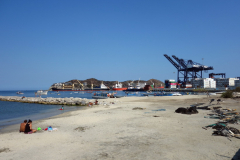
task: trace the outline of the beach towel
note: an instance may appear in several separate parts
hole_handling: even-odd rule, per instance
[[[23,132],[26,134],[32,134],[34,132],[32,131],[28,132]]]

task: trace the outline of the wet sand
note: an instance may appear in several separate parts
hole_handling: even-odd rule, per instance
[[[0,140],[1,144],[0,149],[0,159],[26,159],[27,158],[44,160],[49,159],[84,159],[88,160],[97,159],[159,159],[170,160],[197,159],[201,160],[210,159],[222,160],[236,158],[240,148],[240,139],[235,138],[231,138],[231,141],[225,137],[221,136],[212,136],[213,129],[204,130],[202,127],[217,122],[216,119],[203,118],[212,111],[206,110],[198,110],[199,114],[186,115],[173,112],[179,107],[190,107],[190,105],[198,103],[204,103],[207,105],[212,97],[208,98],[206,96],[190,95],[191,96],[167,97],[127,97],[116,99],[99,100],[102,105],[95,105],[84,110],[70,112],[38,121],[33,121],[33,128],[39,127],[44,128],[51,126],[59,131],[47,132],[49,131],[39,131],[33,134],[18,133],[19,125],[15,125],[4,128],[1,132]],[[224,108],[230,108],[240,110],[240,101],[237,99],[223,99],[222,105],[216,105],[215,101],[212,106],[221,106]],[[137,107],[143,108],[143,110],[132,110]],[[158,109],[166,109],[166,111],[152,111]],[[240,125],[229,125],[240,129]],[[219,96],[214,96],[215,99]]]

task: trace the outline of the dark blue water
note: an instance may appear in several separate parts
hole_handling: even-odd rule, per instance
[[[88,92],[88,91],[85,92],[81,91],[77,92],[65,91],[58,91],[60,92],[53,91],[49,91],[47,95],[41,95],[42,98],[51,97],[55,98],[59,98],[74,97],[74,98],[78,97],[83,98],[92,99],[93,94],[96,93],[100,93],[101,91]],[[21,96],[30,97],[36,97],[35,92],[38,92],[35,90],[22,90],[20,91],[24,94],[17,94],[18,91],[17,90],[15,91],[0,91],[0,96],[18,96],[23,97]],[[110,93],[116,92],[118,96],[119,95],[126,96],[125,92],[121,91],[106,91]],[[140,96],[140,92],[138,92],[139,94]]]
[[[61,114],[65,112],[66,112],[83,109],[83,107],[77,106],[64,106],[64,110],[57,110],[62,106],[60,105],[48,105],[29,103],[12,102],[4,101],[0,101],[0,129],[6,126],[23,122],[24,119],[29,119],[34,120],[41,119]],[[59,92],[49,91],[47,95],[42,95],[41,98],[52,97],[56,98],[75,97],[73,98],[78,97],[83,98],[92,99],[92,97],[95,92],[89,93],[91,92],[75,92],[63,91]],[[0,91],[0,96],[18,96],[23,97],[21,96],[30,97],[35,97],[35,92],[38,92],[35,90],[20,90],[25,94],[16,94],[17,91]],[[119,95],[126,96],[125,92],[121,91],[117,91],[117,95]],[[134,96],[139,95],[140,95],[140,93],[139,93]],[[112,93],[114,91],[108,91]]]
[[[9,125],[16,124],[23,122],[23,120],[27,119],[36,120],[45,118],[61,114],[65,112],[66,112],[83,109],[83,107],[75,106],[64,106],[64,110],[58,110],[62,107],[59,105],[46,105],[30,103],[11,102],[5,101],[0,101],[0,129],[4,127]]]

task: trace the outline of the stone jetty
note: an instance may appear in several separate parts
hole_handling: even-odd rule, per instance
[[[57,98],[49,97],[45,98],[37,97],[29,97],[7,96],[0,96],[0,100],[3,101],[10,101],[14,102],[31,103],[44,104],[51,105],[63,105],[80,106],[84,106],[89,104],[89,102],[94,101],[84,98],[72,98],[74,97],[66,98]]]

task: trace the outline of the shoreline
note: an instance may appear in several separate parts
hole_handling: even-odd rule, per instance
[[[17,127],[10,127],[13,126],[18,126],[17,128],[19,128],[20,123],[17,122],[21,122],[25,119],[30,119],[34,121],[35,122],[40,120],[51,119],[51,117],[57,117],[63,114],[80,110],[83,110],[87,108],[87,106],[76,106],[80,108],[73,108],[75,109],[69,108],[66,107],[75,107],[73,106],[65,106],[65,109],[63,113],[56,113],[57,111],[54,113],[53,111],[56,109],[49,109],[45,111],[42,113],[41,112],[25,116],[15,118],[11,118],[2,120],[0,120],[0,124],[3,124],[8,122],[13,121],[12,123],[5,125],[0,125],[0,134],[7,131],[11,131],[12,130],[8,127],[15,129]],[[51,112],[49,113],[47,112]],[[21,121],[20,120],[21,118]]]
[[[77,110],[68,111],[63,113],[52,116],[47,117],[34,120],[33,123],[34,127],[36,123],[37,125],[39,122],[51,119],[62,118],[66,117],[71,114],[71,112],[79,111],[80,110],[84,110],[88,108],[85,106],[84,105],[81,109]],[[10,124],[12,125],[7,125],[7,126],[0,129],[0,134],[15,132],[16,132],[16,127],[17,129],[20,128],[20,124]],[[37,128],[36,126],[35,128]]]
[[[18,133],[19,126],[18,124],[15,132],[13,126],[10,127],[14,130],[1,134],[0,140],[3,144],[0,149],[5,149],[0,155],[0,159],[18,159],[23,160],[26,156],[35,159],[118,159],[170,159],[196,159],[200,160],[211,159],[217,159],[224,160],[239,156],[240,152],[238,153],[240,140],[232,137],[231,141],[222,136],[212,136],[213,129],[204,130],[202,127],[210,124],[216,123],[216,119],[203,118],[211,111],[205,110],[198,110],[199,114],[186,115],[173,112],[179,107],[189,107],[193,104],[200,103],[208,104],[210,99],[205,96],[193,95],[188,96],[170,97],[126,97],[118,99],[112,99],[98,100],[103,104],[90,107],[83,110],[69,112],[56,116],[45,119],[38,120],[33,122],[33,128],[41,127],[42,128],[50,126],[54,128],[58,128],[58,131],[49,132],[47,131],[38,132],[33,134],[26,134]],[[235,108],[240,112],[240,106],[239,99],[235,100],[231,99],[224,99],[224,103],[220,104],[223,108]],[[239,129],[240,125],[230,125]],[[155,111],[159,109],[166,109],[161,111]],[[133,110],[138,107],[143,109]],[[220,97],[214,96],[215,100]],[[217,106],[215,102],[212,106]]]
[[[42,118],[41,118],[34,120],[33,124],[38,124],[38,122],[51,119],[62,118],[69,116],[73,113],[80,110],[80,111],[97,107],[100,105],[94,105],[93,107],[83,106],[78,106],[82,108],[81,109],[73,110],[58,114],[57,115],[49,116]],[[20,124],[12,124],[7,126],[3,128],[0,128],[0,134],[2,133],[6,133],[15,132],[17,127],[18,129]],[[136,97],[132,96],[134,97],[123,97],[125,102],[128,102],[128,98],[131,102],[133,98],[134,99],[139,99],[138,102],[141,102],[145,100],[144,98],[150,99],[149,98],[155,98],[153,97],[146,97],[148,96],[142,97]],[[206,98],[206,95],[186,95],[184,96],[189,96],[185,98],[187,99],[193,99]],[[116,100],[118,101],[122,99],[117,98],[119,99],[100,99],[99,102],[101,104],[106,103],[110,101]],[[165,97],[164,100],[169,99],[175,99],[179,96],[163,96]],[[86,99],[90,101],[88,103],[93,101],[93,99]],[[12,97],[14,96],[5,96],[7,98]],[[217,96],[211,96],[214,97],[219,97]],[[68,107],[73,107],[71,106],[65,106]],[[33,98],[35,97],[31,97],[29,98]],[[10,102],[14,102],[16,101],[12,101]],[[197,103],[199,102],[197,101],[196,101]],[[193,97],[188,97],[191,96]],[[2,97],[1,95],[0,97]],[[84,100],[86,100],[85,98]],[[154,103],[154,99],[153,100]],[[42,105],[44,105],[43,103]],[[36,115],[38,115],[37,113]],[[21,118],[20,116],[19,118]],[[9,120],[11,120],[10,118]],[[36,126],[35,128],[37,128]]]

